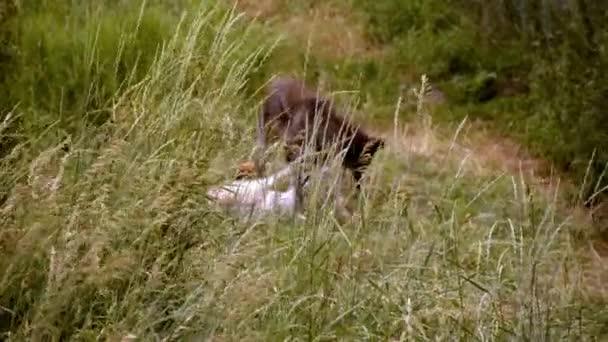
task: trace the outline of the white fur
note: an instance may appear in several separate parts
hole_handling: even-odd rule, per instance
[[[234,216],[244,219],[252,219],[257,220],[270,215],[286,216],[293,215],[296,210],[296,181],[294,176],[290,177],[290,185],[286,191],[277,191],[271,189],[278,180],[292,174],[293,163],[277,172],[269,176],[255,179],[245,179],[237,180],[225,185],[210,188],[207,192],[208,197],[226,209]],[[339,194],[335,197],[337,213],[344,218],[350,217],[350,213],[346,208],[344,198]],[[323,167],[320,174],[322,179],[322,194],[329,190],[330,185],[325,183],[329,169],[328,167]],[[303,188],[309,187],[310,181],[306,180],[303,185]],[[303,218],[302,214],[297,216]]]
[[[253,179],[236,180],[226,185],[210,188],[207,193],[208,197],[215,201],[226,208],[232,213],[240,217],[258,219],[270,214],[287,215],[293,214],[295,210],[296,196],[295,197],[296,189],[295,184],[290,184],[289,188],[285,191],[276,191],[271,189],[278,180],[286,176],[292,172],[292,164],[274,174],[263,178]]]

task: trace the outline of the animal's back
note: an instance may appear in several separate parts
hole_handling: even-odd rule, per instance
[[[278,130],[278,133],[284,131],[293,111],[301,101],[308,97],[314,96],[313,92],[309,90],[303,82],[292,77],[284,76],[274,78],[268,86],[267,91],[268,95],[263,105],[263,124],[267,129]]]
[[[310,90],[303,81],[289,76],[281,76],[273,79],[270,84],[268,90],[271,97],[276,96],[280,100],[282,105],[288,108],[292,107],[301,101],[308,98],[314,98],[318,96],[317,92]]]
[[[337,152],[346,148],[347,152],[343,163],[345,167],[351,169],[356,180],[361,179],[362,171],[371,160],[376,151],[384,145],[383,140],[368,134],[360,127],[344,116],[339,114],[334,106],[333,102],[312,89],[307,87],[304,81],[288,76],[281,76],[273,79],[268,86],[268,95],[263,105],[261,120],[258,124],[258,144],[265,148],[267,132],[285,141],[287,153],[286,158],[289,163],[301,153],[300,149],[304,143],[312,142],[314,150],[321,151],[337,142]]]

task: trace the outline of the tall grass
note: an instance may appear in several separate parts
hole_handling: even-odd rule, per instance
[[[2,178],[14,180],[2,207],[1,318],[3,332],[18,340],[69,337],[109,336],[124,329],[140,333],[173,332],[178,326],[162,313],[186,299],[188,293],[175,289],[159,296],[154,294],[164,292],[165,281],[189,287],[186,275],[178,275],[189,266],[177,264],[190,247],[202,248],[197,240],[213,243],[215,233],[206,234],[204,227],[219,226],[219,219],[209,215],[200,196],[205,180],[200,170],[207,167],[219,146],[226,145],[223,153],[231,153],[242,139],[248,117],[238,114],[244,101],[239,95],[245,78],[263,49],[244,46],[251,36],[231,11],[203,4],[193,16],[187,27],[174,27],[175,33],[160,49],[139,82],[131,84],[113,97],[106,108],[111,118],[98,128],[72,134],[55,146],[36,142],[41,137],[33,136],[16,146],[3,161]],[[139,300],[147,302],[146,308],[135,309]],[[75,70],[74,77],[81,77],[82,73]]]
[[[2,161],[1,176],[14,179],[0,208],[0,332],[5,340],[197,340],[370,339],[374,340],[499,339],[590,339],[601,336],[608,317],[592,289],[587,288],[570,234],[585,228],[559,210],[555,202],[528,190],[524,178],[473,174],[466,168],[466,157],[449,150],[433,150],[443,138],[434,135],[428,119],[425,150],[411,154],[398,126],[395,138],[375,159],[352,221],[341,225],[327,209],[311,205],[305,222],[271,219],[246,226],[220,212],[204,196],[207,185],[223,181],[237,160],[248,157],[254,137],[256,107],[243,94],[248,77],[272,46],[272,38],[260,45],[255,29],[242,24],[235,12],[203,4],[161,45],[138,82],[127,83],[102,106],[111,118],[95,129],[79,130],[62,140],[40,140],[44,130],[13,147]],[[431,115],[420,102],[419,115]]]

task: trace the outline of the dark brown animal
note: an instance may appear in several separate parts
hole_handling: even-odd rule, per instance
[[[311,147],[314,152],[320,152],[320,157],[316,158],[317,162],[322,162],[334,156],[336,152],[344,152],[342,163],[343,167],[350,169],[359,189],[359,182],[378,149],[384,148],[384,139],[372,136],[337,113],[332,102],[309,89],[302,81],[289,77],[278,77],[271,82],[268,89],[269,95],[263,104],[258,120],[257,142],[263,152],[266,148],[267,137],[282,139],[286,144],[286,158],[289,163],[301,155],[305,144]]]

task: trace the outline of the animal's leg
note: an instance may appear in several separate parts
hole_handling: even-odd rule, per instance
[[[292,165],[295,165],[296,169],[292,177],[292,185],[294,188],[295,197],[294,210],[294,217],[301,216],[304,211],[304,202],[303,179],[302,168],[306,159],[305,152],[305,143],[304,132],[297,132],[294,125],[290,125],[287,130],[285,152],[286,161]]]
[[[356,169],[352,169],[351,172],[355,182],[356,189],[359,191],[361,188],[361,184],[360,182],[362,178],[362,173],[361,171]]]
[[[295,196],[294,211],[295,215],[302,213],[304,208],[304,200],[302,182],[302,173],[301,168],[298,167],[297,172],[296,170],[294,179],[295,183]]]
[[[332,211],[337,217],[339,221],[343,222],[347,220],[352,217],[352,214],[348,208],[346,198],[342,192],[342,183],[344,175],[346,170],[341,169],[336,178],[333,188],[333,192],[331,195],[332,203],[331,202]],[[322,168],[321,175],[324,179],[328,177],[329,167],[324,165]],[[332,190],[330,187],[328,191]]]
[[[344,211],[344,202],[342,194],[342,185],[344,170],[340,169],[335,178],[329,179],[329,173],[330,167],[325,165],[321,168],[321,175],[323,179],[325,179],[328,184],[330,183],[332,184],[328,185],[326,190],[330,192],[328,195],[331,202],[327,204],[329,204],[333,213],[337,214],[339,218],[340,217],[345,216]]]
[[[340,193],[337,197],[336,202],[336,212],[340,220],[347,220],[352,217],[352,213],[349,210],[347,206],[346,199]]]
[[[258,177],[263,177],[265,173],[265,156],[267,139],[266,134],[266,129],[264,121],[265,111],[264,107],[258,114],[258,118],[256,128],[256,143],[254,155],[254,161],[258,175]]]
[[[340,170],[337,175],[335,184],[334,184],[333,205],[334,212],[335,212],[339,209],[340,203],[339,204],[341,191],[342,190],[343,170]]]
[[[294,190],[294,215],[297,216],[304,212],[304,193],[303,188],[306,182],[304,180],[302,166],[303,168],[303,159],[300,153],[288,156],[289,162],[295,169],[291,177],[291,186]]]

